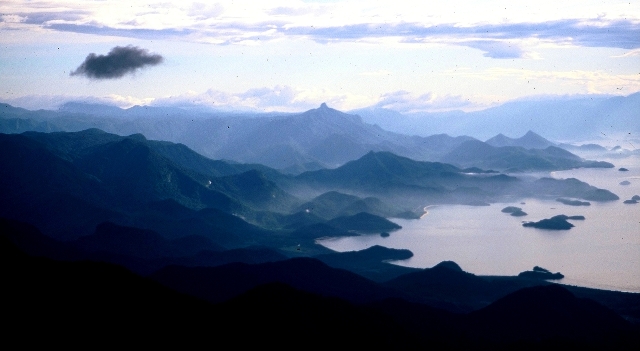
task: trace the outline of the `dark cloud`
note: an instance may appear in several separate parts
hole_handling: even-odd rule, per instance
[[[125,47],[118,46],[111,49],[107,55],[97,55],[94,53],[89,54],[81,65],[74,71],[69,74],[73,76],[79,75],[94,79],[116,79],[133,72],[146,66],[152,66],[160,64],[164,59],[161,55],[155,54],[150,54],[147,50],[129,45]]]

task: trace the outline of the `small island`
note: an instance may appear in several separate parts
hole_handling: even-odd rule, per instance
[[[527,214],[526,212],[522,211],[522,209],[518,207],[513,206],[509,206],[502,209],[501,212],[506,213],[510,213],[512,217],[513,216],[517,216],[515,217],[522,216],[526,216]]]
[[[622,167],[618,169],[618,171],[625,172],[630,171],[626,168]]]
[[[548,270],[538,266],[535,266],[532,271],[528,271],[522,272],[517,276],[523,278],[535,279],[552,280],[557,280],[565,278],[560,272],[552,273]]]
[[[556,201],[562,203],[566,205],[573,206],[590,206],[591,204],[590,202],[584,201],[575,200],[563,198],[557,198]]]
[[[568,230],[575,226],[567,221],[570,220],[583,220],[586,218],[583,216],[574,216],[558,215],[548,219],[544,219],[537,222],[528,222],[522,223],[523,227],[531,227],[539,229],[552,230]]]
[[[619,185],[623,185],[624,186],[632,184],[628,181],[626,180],[621,182],[620,181]]]

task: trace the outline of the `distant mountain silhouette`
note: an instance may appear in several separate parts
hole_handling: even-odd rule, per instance
[[[532,148],[528,149],[520,146],[492,146],[489,142],[485,143],[478,141],[467,141],[443,156],[440,161],[467,167],[475,166],[486,169],[493,169],[502,171],[517,172],[548,170],[559,170],[583,167],[614,168],[612,164],[606,162],[586,161],[575,155],[563,149],[553,146],[548,146],[543,149]],[[503,143],[499,138],[492,143],[498,145]],[[530,142],[533,146],[536,142]],[[522,144],[530,143],[527,141]]]
[[[204,112],[166,107],[139,106],[124,110],[111,106],[97,106],[84,104],[70,103],[58,111],[29,111],[4,105],[0,119],[0,132],[17,133],[28,131],[77,131],[92,128],[96,128],[121,135],[144,134],[147,138],[182,143],[206,156],[219,159],[228,159],[246,163],[258,163],[296,173],[306,170],[316,170],[320,166],[337,166],[366,154],[370,150],[387,151],[422,160],[432,159],[471,138],[440,135],[420,137],[397,134],[386,131],[377,126],[364,123],[360,117],[340,112],[325,105],[299,114],[255,114],[245,115]]]
[[[439,112],[419,112],[402,114],[395,111],[376,108],[367,108],[350,111],[363,117],[364,122],[379,124],[382,128],[398,133],[415,134],[423,136],[438,133],[446,133],[452,135],[467,135],[484,140],[501,133],[508,135],[522,135],[531,129],[553,140],[592,140],[601,136],[600,132],[611,133],[640,133],[640,128],[633,118],[640,101],[640,92],[626,96],[598,96],[588,95],[572,97],[553,97],[530,100],[509,101],[501,105],[483,110],[470,112],[457,111]]]
[[[492,138],[485,141],[488,144],[495,147],[514,146],[521,147],[527,149],[545,149],[550,146],[556,146],[555,144],[539,135],[529,130],[525,135],[519,138],[509,138],[502,134],[499,134]]]
[[[334,169],[326,169],[303,173],[291,180],[286,180],[281,184],[283,188],[310,187],[322,191],[336,190],[346,193],[356,193],[360,195],[376,197],[395,206],[403,206],[405,210],[416,212],[417,206],[421,210],[425,203],[425,199],[429,199],[430,203],[458,203],[469,204],[493,202],[503,194],[517,194],[537,197],[545,194],[579,198],[597,201],[617,200],[617,196],[604,189],[598,189],[587,184],[573,179],[564,180],[546,179],[527,181],[507,175],[478,171],[472,172],[444,163],[416,161],[387,152],[369,152],[365,156]],[[475,148],[469,145],[470,152],[481,152],[482,147],[496,149],[485,143],[477,141],[472,143],[480,143],[479,147]],[[527,153],[526,149],[511,147]],[[520,160],[516,155],[513,160]]]

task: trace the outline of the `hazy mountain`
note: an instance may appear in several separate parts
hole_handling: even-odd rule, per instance
[[[86,132],[45,134],[31,133],[20,135],[0,135],[0,142],[4,151],[0,160],[1,189],[6,199],[0,208],[0,216],[31,222],[52,236],[70,238],[91,234],[98,223],[109,221],[122,224],[133,223],[148,229],[156,230],[163,234],[176,237],[187,228],[213,239],[218,243],[237,245],[244,240],[251,240],[251,236],[239,241],[238,233],[256,232],[257,228],[252,228],[237,223],[227,228],[222,223],[243,222],[231,213],[249,215],[254,212],[249,208],[268,209],[288,209],[300,203],[257,173],[243,173],[218,178],[201,174],[183,168],[153,149],[153,144],[141,136],[121,137],[91,130]],[[163,214],[158,213],[160,208],[148,208],[149,204],[160,203],[169,199],[176,201]],[[187,209],[175,211],[184,208],[208,210],[186,214]],[[188,159],[194,152],[180,147]],[[219,231],[211,231],[215,227],[219,227]]]
[[[542,97],[535,100],[518,100],[505,103],[499,106],[479,111],[465,113],[460,111],[430,113],[424,112],[403,115],[396,112],[377,108],[360,109],[350,112],[362,116],[365,122],[376,123],[387,130],[399,133],[424,136],[439,133],[454,135],[467,135],[484,140],[501,133],[508,135],[523,135],[528,131],[533,130],[553,140],[585,140],[596,139],[603,135],[633,133],[637,135],[640,131],[640,125],[635,122],[640,104],[640,92],[625,97],[619,96]]]
[[[325,104],[318,108],[297,114],[256,114],[243,116],[227,114],[198,114],[177,108],[135,107],[125,110],[110,106],[79,104],[71,103],[56,111],[30,111],[14,108],[5,104],[0,106],[0,133],[20,133],[26,131],[78,131],[95,127],[119,135],[144,134],[147,138],[182,143],[208,157],[219,159],[228,159],[244,163],[258,163],[296,173],[328,166],[334,167],[359,157],[370,151],[387,151],[421,160],[433,159],[470,138],[439,135],[426,138],[392,133],[373,125],[364,123],[360,117],[343,113],[330,108]]]
[[[352,195],[348,195],[335,191],[331,191],[320,195],[310,201],[303,204],[297,209],[300,211],[307,211],[325,219],[331,219],[340,216],[347,216],[354,215],[361,212],[365,212],[384,217],[395,217],[402,216],[403,212],[401,208],[387,204],[377,198],[373,197],[362,198]]]
[[[400,229],[402,227],[384,218],[364,212],[361,212],[354,215],[337,217],[327,222],[330,225],[342,230],[370,233],[378,233],[392,231]]]
[[[618,197],[606,190],[594,188],[585,183],[568,180],[557,180],[536,182],[502,174],[475,172],[471,173],[446,163],[416,161],[386,152],[371,152],[366,155],[337,168],[303,173],[295,178],[293,184],[282,184],[284,188],[308,187],[322,191],[336,190],[360,196],[374,196],[403,209],[420,213],[423,205],[437,203],[452,203],[473,204],[483,202],[495,202],[503,195],[514,195],[540,197],[562,194],[568,197],[576,197],[589,200],[597,198],[601,201],[614,200]],[[543,150],[529,150],[513,147],[494,148],[488,144],[477,141],[478,147],[470,146],[467,152],[478,152],[482,155],[482,148],[492,150],[515,149],[519,155],[514,157],[513,162],[524,162],[523,166],[546,159],[532,157],[534,161],[522,160],[518,157],[527,152],[552,154],[558,150],[562,156],[568,152],[557,148],[551,152]],[[576,164],[581,162],[574,154]],[[479,160],[479,156],[471,160]]]
[[[602,168],[613,168],[612,164],[605,162],[587,161],[565,150],[555,146],[549,146],[543,149],[533,148],[528,149],[521,146],[502,146],[498,147],[490,145],[489,141],[495,144],[508,143],[512,142],[501,137],[496,137],[484,143],[476,140],[465,142],[442,157],[440,161],[457,165],[461,167],[477,167],[511,172],[542,171],[560,170],[583,167]],[[525,139],[511,140],[515,143],[531,145],[540,145],[545,144],[532,133],[526,135]]]
[[[525,135],[519,138],[509,138],[502,134],[499,134],[485,141],[488,144],[495,147],[511,146],[515,146],[520,147],[527,149],[545,149],[550,146],[556,146],[555,144],[539,135],[529,130]]]

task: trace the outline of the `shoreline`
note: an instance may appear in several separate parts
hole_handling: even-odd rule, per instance
[[[423,219],[423,218],[430,213],[427,211],[431,208],[437,207],[439,205],[428,205],[423,208],[423,213],[419,218],[419,219]]]

